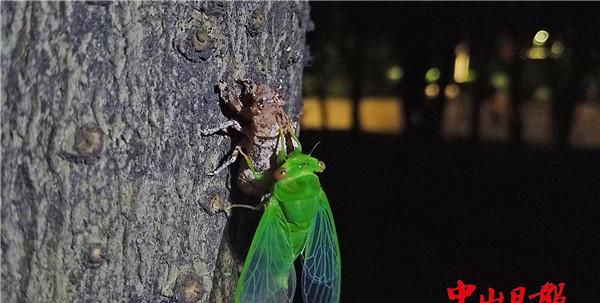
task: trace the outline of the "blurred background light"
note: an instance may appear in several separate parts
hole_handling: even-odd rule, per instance
[[[305,97],[301,124],[303,130],[350,130],[353,126],[352,113],[353,115],[353,104],[349,98],[340,97],[336,98],[328,98],[325,102],[321,102],[318,97]],[[360,130],[372,133],[395,134],[401,133],[405,126],[404,119],[404,110],[402,101],[393,96],[378,96],[374,97],[366,97],[360,100],[359,105],[359,116]]]
[[[426,86],[424,91],[425,95],[428,99],[432,99],[438,96],[438,95],[440,91],[439,85],[435,83],[431,83]]]
[[[332,130],[348,130],[352,128],[353,122],[352,118],[353,112],[352,103],[349,98],[341,97],[333,97],[327,99],[324,105],[325,109],[325,113],[324,115],[325,119],[324,123],[325,128]]]
[[[535,35],[533,39],[533,44],[539,46],[543,45],[548,39],[549,38],[549,34],[547,31],[543,30],[539,30]]]
[[[468,81],[469,73],[469,62],[470,60],[468,48],[463,42],[456,47],[455,52],[454,73],[453,77],[455,82],[460,83],[464,83]]]
[[[402,103],[394,97],[369,97],[361,100],[359,109],[361,129],[366,132],[371,132],[392,134],[396,134],[400,133],[404,126],[403,118],[403,110]]]
[[[388,79],[394,82],[400,81],[402,78],[403,74],[403,70],[400,66],[394,65],[396,66],[392,66],[388,69],[386,74]]]
[[[593,102],[585,106],[600,106],[600,98],[589,92],[600,90],[598,59],[598,38],[590,24],[594,10],[557,6],[552,9],[553,16],[532,7],[524,8],[517,4],[502,8],[500,13],[494,8],[459,8],[463,13],[476,19],[456,19],[439,7],[435,20],[446,20],[437,23],[416,13],[429,5],[420,5],[383,4],[376,6],[361,4],[345,6],[315,2],[315,19],[322,29],[308,35],[308,42],[314,52],[305,72],[304,88],[305,106],[302,123],[306,129],[329,130],[351,130],[353,136],[363,132],[387,132],[404,119],[411,122],[406,125],[406,138],[419,138],[429,140],[439,135],[441,119],[452,103],[454,113],[452,117],[471,115],[489,115],[489,127],[498,129],[513,128],[515,133],[499,130],[503,138],[520,142],[521,138],[515,134],[526,131],[513,124],[521,113],[515,110],[531,100],[551,100],[551,114],[544,110],[531,110],[532,115],[552,115],[554,126],[548,131],[555,133],[551,143],[566,142],[568,125],[577,123],[576,109],[585,101]],[[473,124],[482,117],[458,118]],[[482,131],[474,124],[473,138],[477,139]],[[421,30],[406,26],[418,22]],[[389,118],[400,113],[405,113],[407,117]],[[401,13],[414,22],[397,17]],[[509,103],[516,106],[506,109],[502,106]],[[571,21],[561,22],[561,16]],[[374,105],[383,105],[382,111]],[[467,133],[461,125],[461,134]],[[489,110],[479,110],[487,105]],[[386,116],[378,120],[377,115]],[[405,9],[415,13],[410,15]]]
[[[432,67],[427,70],[425,76],[425,80],[430,83],[438,81],[440,79],[441,73],[440,69],[436,67]]]
[[[558,41],[557,41],[553,43],[550,49],[551,55],[553,58],[557,58],[561,56],[564,50],[564,45],[562,42]]]
[[[453,83],[449,84],[445,87],[444,92],[445,96],[449,99],[454,99],[458,97],[460,90],[459,86],[457,84]]]
[[[303,110],[301,118],[301,124],[303,129],[313,129],[319,130],[323,128],[323,120],[322,122],[323,115],[322,111],[321,104],[318,98],[314,97],[305,97],[304,100]]]
[[[506,90],[508,89],[510,84],[510,80],[507,74],[503,72],[497,72],[493,73],[490,79],[490,81],[493,87],[498,90]]]
[[[527,52],[527,56],[529,59],[540,60],[546,59],[548,55],[547,53],[547,49],[545,47],[539,46],[532,46]]]

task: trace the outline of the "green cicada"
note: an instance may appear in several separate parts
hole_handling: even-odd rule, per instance
[[[280,156],[279,166],[273,173],[276,181],[255,234],[241,273],[235,292],[234,303],[271,303],[292,302],[296,284],[296,275],[294,263],[298,256],[302,255],[302,292],[305,303],[332,303],[339,302],[341,282],[341,264],[339,248],[333,216],[326,196],[315,173],[323,172],[325,164],[312,156],[303,153],[299,147],[288,155]]]

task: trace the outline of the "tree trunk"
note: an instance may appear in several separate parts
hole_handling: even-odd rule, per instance
[[[295,121],[301,107],[301,82],[305,45],[305,32],[309,25],[307,2],[140,2],[94,2],[50,2],[2,3],[2,115],[2,194],[2,302],[230,302],[242,256],[235,255],[222,240],[228,218],[219,210],[230,197],[231,180],[224,174],[211,178],[205,174],[216,168],[231,148],[229,136],[201,137],[200,129],[214,126],[225,120],[214,86],[221,79],[248,78],[278,89],[288,102],[290,115]]]

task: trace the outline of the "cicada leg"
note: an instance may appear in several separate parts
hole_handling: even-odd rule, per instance
[[[226,211],[230,211],[233,208],[245,208],[250,209],[256,211],[260,210],[265,207],[271,195],[270,194],[267,194],[263,195],[259,204],[255,206],[248,205],[244,204],[232,204],[226,208]]]
[[[262,173],[258,172],[255,168],[254,164],[252,160],[247,154],[243,152],[242,148],[240,146],[236,146],[235,150],[240,154],[242,155],[248,167],[252,173],[254,178],[257,179],[257,180],[262,178],[263,177]]]
[[[292,144],[294,149],[300,149],[301,151],[301,145],[299,140],[291,124],[288,124],[288,131],[290,135],[291,141],[292,139]]]
[[[277,161],[277,165],[282,165],[285,161],[287,156],[287,152],[286,147],[287,143],[285,139],[285,133],[284,129],[279,129],[279,134],[277,140],[276,149]]]
[[[297,149],[301,150],[301,146],[299,140],[295,135],[293,129],[289,123],[286,126],[279,129],[278,139],[276,147],[277,162],[279,166],[284,163],[288,155],[288,147],[290,147],[292,151]],[[287,145],[290,144],[290,146]]]
[[[205,136],[211,135],[216,133],[220,131],[225,131],[230,128],[232,128],[239,132],[242,132],[242,127],[238,121],[234,120],[229,120],[225,122],[217,126],[217,127],[206,129],[201,130],[201,134]]]
[[[260,210],[261,209],[263,205],[251,206],[252,205],[240,204],[231,204],[230,206],[226,208],[226,211],[230,211],[233,208],[245,208],[250,209],[256,211]]]
[[[236,146],[236,147],[231,153],[229,159],[216,169],[214,171],[207,173],[207,175],[212,176],[216,175],[226,168],[234,163],[237,159],[239,155],[239,151],[241,148],[240,146]]]

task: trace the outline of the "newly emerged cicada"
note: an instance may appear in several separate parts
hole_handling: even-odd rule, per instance
[[[271,303],[292,302],[294,296],[296,283],[295,260],[302,255],[302,294],[305,303],[337,303],[340,299],[341,277],[341,260],[335,224],[328,200],[317,175],[325,169],[325,164],[312,156],[303,153],[298,148],[286,157],[273,174],[276,181],[255,234],[237,285],[234,298],[234,303]]]
[[[266,85],[256,85],[248,80],[237,80],[243,85],[242,93],[238,96],[222,80],[217,87],[222,100],[239,116],[239,120],[232,119],[215,128],[202,131],[205,136],[230,127],[245,134],[245,139],[236,146],[228,160],[211,174],[216,174],[236,161],[239,155],[243,156],[237,181],[240,190],[249,195],[265,198],[264,211],[254,236],[236,287],[234,303],[271,303],[292,302],[296,287],[295,260],[302,255],[302,292],[305,303],[337,303],[340,299],[341,277],[341,260],[336,230],[330,206],[317,175],[325,169],[325,164],[312,156],[303,153],[290,120],[285,111],[283,99]],[[230,205],[257,209],[262,208],[245,205]]]

